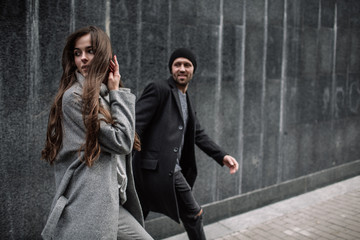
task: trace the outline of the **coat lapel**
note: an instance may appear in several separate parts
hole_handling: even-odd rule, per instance
[[[172,89],[171,88],[173,96],[175,99],[176,104],[180,115],[183,120],[183,117],[182,110],[179,97],[178,92],[178,88],[177,88],[175,83],[172,77],[171,76],[168,80],[169,84],[170,85]]]
[[[192,105],[191,99],[188,92],[187,93],[187,97],[188,109],[188,113],[189,119],[192,119],[188,122],[193,122],[193,121],[195,118],[195,113],[193,108]]]

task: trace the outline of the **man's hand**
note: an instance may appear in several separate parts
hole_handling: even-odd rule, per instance
[[[238,162],[233,157],[229,155],[225,155],[223,160],[223,164],[227,166],[230,170],[230,174],[233,174],[237,172],[238,168]]]

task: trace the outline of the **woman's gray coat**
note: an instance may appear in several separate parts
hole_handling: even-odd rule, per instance
[[[94,163],[92,167],[88,167],[81,159],[83,153],[78,151],[85,141],[85,127],[83,122],[81,98],[82,94],[82,85],[78,81],[64,93],[62,105],[63,117],[63,143],[54,165],[55,173],[56,193],[46,225],[42,233],[43,239],[117,239],[119,208],[119,186],[127,184],[126,191],[127,200],[123,206],[143,225],[143,218],[139,201],[135,190],[132,172],[131,153],[134,139],[135,125],[135,96],[127,89],[122,88],[117,91],[110,91],[106,97],[100,97],[100,102],[110,109],[111,114],[116,123],[111,125],[101,121],[99,137],[99,142],[101,146],[101,155]],[[127,179],[119,183],[117,172],[117,160],[125,161]]]

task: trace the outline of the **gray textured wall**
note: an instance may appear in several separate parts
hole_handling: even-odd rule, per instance
[[[199,176],[194,189],[196,197],[207,208],[206,223],[244,211],[360,173],[360,2],[345,0],[195,0],[170,1],[164,0],[53,0],[2,0],[0,4],[0,47],[0,124],[1,128],[0,163],[0,212],[0,239],[38,239],[47,216],[54,191],[52,168],[40,160],[40,152],[43,147],[49,107],[57,88],[61,73],[61,53],[67,35],[75,29],[92,24],[100,26],[110,34],[114,49],[120,60],[120,67],[124,82],[138,96],[148,82],[162,80],[168,76],[167,61],[172,49],[182,46],[192,48],[198,57],[198,69],[189,89],[195,99],[198,115],[209,134],[240,162],[240,171],[231,177],[225,168],[221,168],[198,150]],[[156,223],[172,222],[153,213],[148,220],[148,229],[157,239],[182,230],[176,225],[160,226]]]

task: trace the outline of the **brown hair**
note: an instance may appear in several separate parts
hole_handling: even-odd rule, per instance
[[[74,59],[74,48],[77,40],[81,37],[87,34],[91,34],[91,42],[95,54],[88,69],[88,74],[84,82],[82,99],[83,113],[83,119],[86,130],[86,137],[85,144],[79,149],[84,151],[83,161],[89,166],[92,166],[93,162],[100,156],[101,148],[98,139],[101,120],[111,124],[115,123],[114,122],[109,111],[102,107],[99,103],[99,98],[101,83],[106,83],[108,78],[109,70],[109,62],[112,57],[112,50],[110,40],[106,33],[99,28],[94,26],[89,26],[80,29],[73,33],[67,38],[67,42],[64,48],[62,56],[62,65],[63,71],[59,87],[50,111],[47,130],[47,135],[44,149],[41,151],[42,158],[51,163],[54,162],[62,143],[63,134],[62,117],[62,99],[65,91],[71,87],[76,80],[75,73],[77,69]],[[138,137],[135,133],[134,150],[140,150],[140,142]],[[99,120],[98,115],[99,113],[103,114],[104,118]],[[123,86],[120,80],[120,87],[124,87]]]

